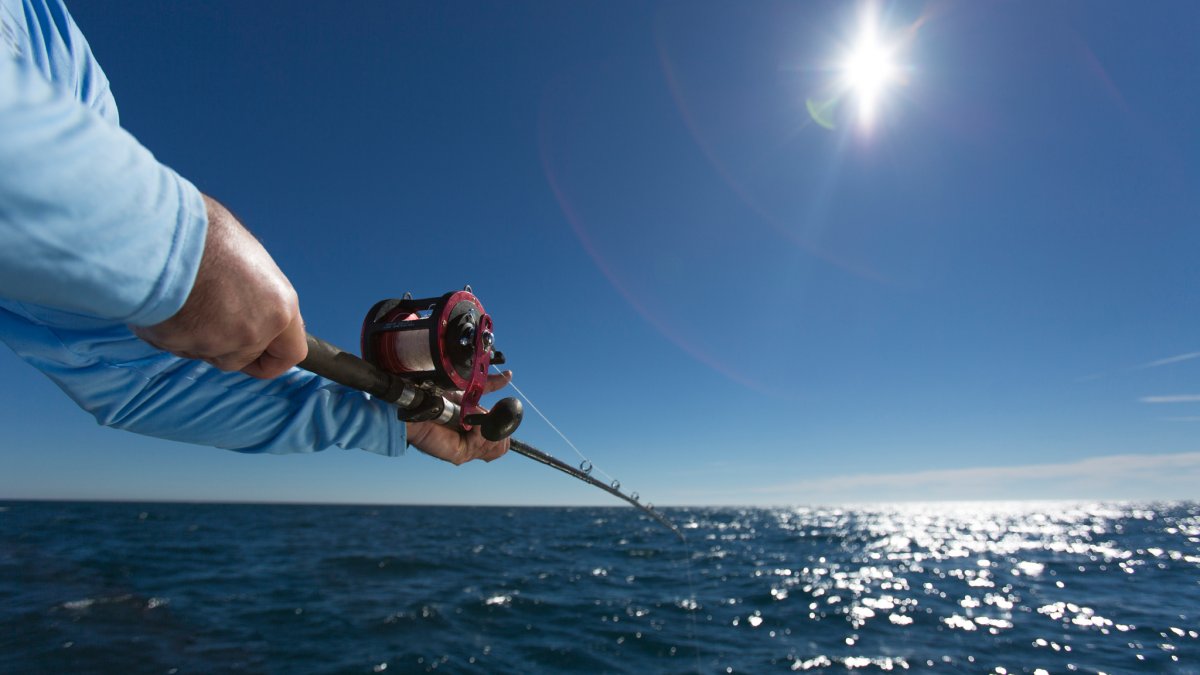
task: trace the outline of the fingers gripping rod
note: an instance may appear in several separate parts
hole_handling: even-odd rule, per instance
[[[514,399],[504,399],[512,403],[505,406],[497,405],[489,413],[468,415],[464,421],[460,406],[455,402],[429,390],[417,386],[323,340],[307,334],[308,356],[300,363],[299,367],[348,387],[365,392],[395,405],[405,411],[430,410],[437,414],[429,420],[453,428],[460,428],[463,421],[481,426],[483,435],[491,440],[499,440],[509,436],[521,420],[520,403]],[[636,496],[630,496],[619,489],[619,483],[606,484],[591,476],[588,472],[570,465],[513,437],[510,441],[510,449],[614,495],[641,510],[684,540],[683,532],[650,505],[641,503]]]

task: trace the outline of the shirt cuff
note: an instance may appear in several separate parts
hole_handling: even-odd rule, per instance
[[[199,190],[191,183],[167,167],[162,167],[176,182],[179,209],[175,229],[167,259],[160,275],[151,293],[145,302],[127,321],[132,326],[150,326],[169,319],[181,309],[190,294],[203,257],[208,224],[207,207]]]
[[[390,416],[389,429],[389,445],[387,456],[392,457],[400,456],[404,454],[407,446],[407,426],[405,422],[399,419],[397,415],[393,412]]]

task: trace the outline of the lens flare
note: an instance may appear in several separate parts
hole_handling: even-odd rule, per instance
[[[841,84],[856,100],[859,122],[866,130],[871,128],[885,96],[894,85],[900,82],[901,70],[895,60],[896,47],[880,35],[877,15],[873,6],[866,6],[862,12],[857,40],[840,65]]]
[[[814,103],[817,99],[808,100],[810,117],[821,126],[832,129],[832,123],[827,123],[829,110],[844,103],[853,104],[859,128],[869,132],[874,125],[892,89],[905,83],[905,69],[898,60],[905,42],[904,35],[889,35],[882,30],[876,6],[871,2],[861,6],[856,35],[833,64],[834,79],[827,94],[825,115],[817,115]],[[919,25],[919,20],[906,32],[909,39]]]

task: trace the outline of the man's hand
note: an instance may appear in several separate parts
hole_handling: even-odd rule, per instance
[[[498,441],[489,441],[483,438],[478,426],[467,432],[449,428],[433,422],[407,423],[408,442],[423,452],[437,458],[459,465],[477,458],[489,462],[502,456],[509,449],[509,438]],[[489,375],[484,392],[489,393],[499,390],[508,384],[512,378],[512,371],[506,371],[499,375]]]
[[[255,377],[267,379],[279,376],[304,359],[307,354],[304,326],[295,290],[264,248],[221,204],[205,195],[209,223],[203,256],[191,293],[180,311],[164,322],[146,327],[134,327],[134,332],[152,345],[182,357],[205,360],[223,371],[241,371]]]

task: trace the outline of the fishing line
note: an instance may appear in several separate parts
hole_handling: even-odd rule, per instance
[[[676,525],[656,510],[651,503],[642,504],[637,492],[626,493],[621,490],[620,482],[605,473],[611,481],[606,483],[592,476],[593,467],[591,461],[584,457],[582,464],[577,468],[564,462],[556,457],[515,438],[510,437],[510,450],[551,467],[611,494],[627,502],[672,531],[681,541],[685,541],[685,535]],[[566,442],[571,443],[539,410],[538,413]],[[520,406],[520,402],[515,399],[506,399],[516,406]],[[495,412],[485,414],[489,417]],[[582,458],[582,453],[575,449]],[[487,437],[486,428],[483,435]],[[524,393],[519,394],[524,398]]]
[[[576,445],[555,425],[546,416],[515,383],[510,381],[508,385],[512,387],[528,406],[533,409],[536,414],[573,450],[586,466],[591,468],[605,477],[611,482],[616,482],[619,486],[619,481],[609,474],[598,467],[578,449]],[[497,373],[502,372],[493,365],[490,367]],[[582,467],[580,469],[590,473],[590,470]]]

